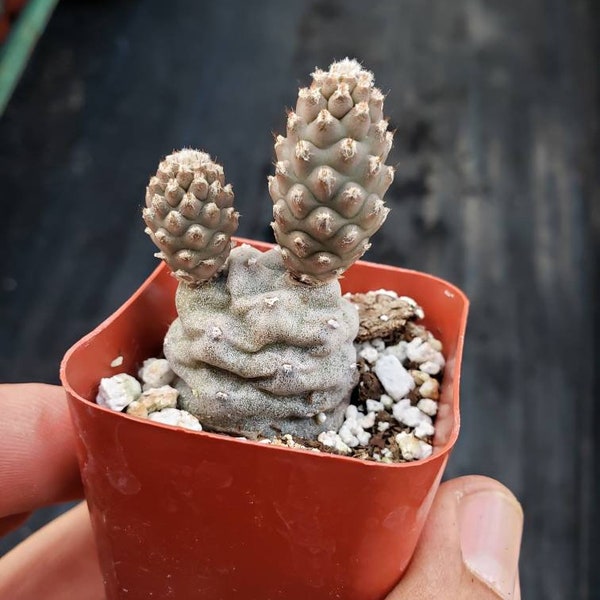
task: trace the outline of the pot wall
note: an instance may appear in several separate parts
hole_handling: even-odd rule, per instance
[[[414,297],[425,308],[427,325],[443,343],[447,359],[432,457],[419,462],[389,465],[250,442],[204,432],[192,432],[137,419],[102,408],[93,402],[100,378],[124,371],[133,372],[146,357],[158,355],[166,329],[175,316],[174,297],[176,282],[161,265],[124,306],[66,354],[61,371],[78,440],[78,457],[109,599],[173,598],[178,600],[243,598],[300,600],[313,599],[375,600],[384,598],[403,573],[411,557],[459,429],[458,394],[460,366],[468,302],[459,290],[443,281],[424,274],[367,263],[357,263],[341,282],[344,292],[386,288]],[[123,356],[124,363],[115,370],[109,364],[118,356]],[[267,244],[251,243],[264,249]]]

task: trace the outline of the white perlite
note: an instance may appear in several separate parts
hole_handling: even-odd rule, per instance
[[[415,387],[415,383],[409,372],[405,369],[401,362],[394,355],[384,355],[379,358],[375,364],[374,371],[386,392],[393,399],[397,401],[402,399]]]
[[[435,340],[424,341],[420,338],[416,337],[407,344],[406,349],[407,358],[414,363],[421,363],[432,362],[438,365],[440,369],[444,367],[445,361],[441,352],[435,349],[431,343]]]
[[[368,363],[372,364],[376,362],[379,356],[378,352],[373,346],[369,345],[365,345],[365,346],[358,354],[359,357],[365,359]]]
[[[121,354],[114,359],[113,360],[110,364],[111,367],[114,368],[118,367],[122,365],[124,361],[124,358]]]
[[[372,413],[376,413],[381,411],[384,410],[384,406],[382,402],[380,401],[375,400],[371,399],[367,399],[365,403],[366,408],[367,412]]]
[[[394,400],[388,395],[386,394],[382,394],[380,401],[386,410],[391,410],[394,404]]]
[[[432,451],[432,446],[424,441],[417,439],[412,433],[400,432],[395,438],[399,446],[403,459],[409,461],[424,459],[431,455]]]
[[[419,388],[419,392],[422,397],[431,399],[436,400],[439,398],[439,383],[436,379],[430,378],[423,383]]]
[[[384,353],[395,356],[402,363],[406,358],[406,352],[407,342],[401,340],[398,344],[385,348]]]
[[[175,408],[166,408],[162,410],[155,412],[149,414],[149,419],[156,422],[188,429],[196,431],[201,431],[202,427],[198,419],[186,411]]]
[[[169,365],[168,361],[165,359],[150,358],[150,359],[145,360],[138,374],[143,383],[143,389],[147,390],[151,388],[158,388],[170,384],[174,378],[174,374]]]
[[[430,375],[436,375],[440,372],[441,368],[440,364],[432,361],[426,361],[420,364],[420,369],[421,371]]]
[[[318,435],[318,441],[325,446],[330,447],[341,453],[345,454],[349,454],[351,450],[349,446],[343,442],[339,434],[334,431],[326,431],[328,432],[323,432]]]
[[[108,378],[102,378],[100,382],[98,393],[96,399],[97,404],[115,411],[121,411],[134,401],[138,399],[142,392],[141,386],[137,379],[125,373],[121,373]]]
[[[162,410],[168,408],[175,408],[177,403],[178,391],[170,386],[167,385],[156,388],[152,388],[144,391],[139,399],[131,403],[127,408],[128,414],[142,418],[147,418],[150,413]]]
[[[429,398],[422,398],[417,404],[418,409],[427,415],[431,417],[435,416],[437,414],[438,406],[437,402]]]
[[[338,433],[343,443],[352,448],[359,446],[365,446],[370,442],[371,434],[364,430],[374,426],[376,413],[371,412],[366,415],[360,413],[355,405],[349,405],[346,410],[345,415],[345,420]]]
[[[416,406],[412,406],[409,399],[403,399],[394,405],[393,410],[393,417],[399,422],[414,429],[415,437],[422,438],[434,435],[435,430],[433,426],[431,417],[423,412]]]

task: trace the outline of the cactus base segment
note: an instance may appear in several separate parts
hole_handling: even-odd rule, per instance
[[[251,436],[286,434],[315,439],[320,432],[339,428],[353,388],[357,384],[356,356],[353,342],[358,330],[357,308],[341,296],[338,280],[316,287],[299,284],[286,272],[279,247],[264,254],[244,244],[231,252],[226,272],[210,285],[193,288],[185,283],[179,285],[176,301],[179,317],[172,325],[165,339],[164,352],[172,368],[182,381],[178,384],[181,407],[199,417],[206,428]]]

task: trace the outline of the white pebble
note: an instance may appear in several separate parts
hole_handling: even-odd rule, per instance
[[[379,356],[378,352],[375,348],[371,346],[367,346],[360,351],[358,355],[361,358],[372,364],[376,362]]]
[[[353,404],[349,404],[345,411],[345,418],[348,419],[352,420],[356,420],[358,416],[358,410],[357,406]]]
[[[417,403],[417,407],[424,413],[432,417],[437,414],[438,406],[437,402],[429,398],[423,398]]]
[[[371,438],[371,434],[365,431],[365,428],[369,428],[374,425],[375,417],[375,413],[369,413],[369,415],[364,415],[360,413],[355,405],[349,405],[346,410],[345,415],[345,420],[338,432],[342,442],[351,448],[361,445],[367,445]]]
[[[392,346],[388,346],[385,350],[384,354],[389,354],[395,356],[400,362],[404,362],[406,358],[406,350],[407,342],[401,341],[397,344]]]
[[[432,446],[425,442],[416,438],[411,434],[404,432],[400,432],[395,438],[399,446],[403,459],[409,461],[423,459],[431,455],[432,451]]]
[[[389,320],[389,316],[384,314],[381,314],[379,318],[381,321],[386,322]]]
[[[431,417],[420,410],[417,407],[410,404],[410,400],[404,399],[397,403],[393,408],[393,414],[397,421],[409,427],[417,427],[424,423],[427,424],[432,425],[432,421]]]
[[[436,350],[440,352],[442,352],[443,348],[442,342],[436,338],[429,332],[428,341],[431,346]]]
[[[436,375],[441,371],[440,366],[438,363],[431,361],[426,361],[420,364],[420,370],[430,375]]]
[[[367,399],[365,403],[367,412],[371,412],[376,413],[381,411],[384,410],[384,406],[382,402],[371,399]]]
[[[173,380],[175,374],[171,369],[167,360],[163,359],[150,358],[150,359],[145,360],[138,374],[144,385],[144,389],[155,388],[170,384]]]
[[[120,355],[116,357],[110,364],[111,367],[114,368],[118,367],[122,365],[124,361],[124,357],[121,355]]]
[[[367,415],[363,416],[358,419],[358,424],[364,429],[368,429],[374,426],[375,421],[376,417],[376,412],[368,412]]]
[[[343,443],[347,445],[348,447],[353,448],[360,444],[358,437],[353,433],[349,425],[345,422],[340,428],[338,434]]]
[[[332,318],[327,321],[327,324],[333,329],[338,329],[340,326],[339,322],[336,320]]]
[[[345,454],[349,454],[351,450],[342,440],[340,436],[336,432],[332,431],[328,431],[320,433],[317,439],[321,443],[325,446],[333,448],[339,452]]]
[[[426,381],[430,379],[430,375],[420,370],[411,370],[410,373],[414,380],[417,387],[419,387]]]
[[[429,398],[435,400],[439,399],[439,382],[435,379],[431,378],[426,381],[419,387],[419,391],[420,395],[424,398]]]
[[[327,418],[325,413],[323,412],[319,412],[315,417],[316,422],[319,424],[321,424],[325,422]]]
[[[162,410],[166,408],[175,408],[177,403],[178,391],[170,386],[166,385],[158,388],[152,388],[144,391],[139,399],[131,403],[127,408],[127,413],[131,415],[143,418],[147,418],[150,413]]]
[[[385,432],[390,426],[390,422],[380,421],[377,426],[378,431],[381,432]]]
[[[394,400],[390,396],[386,394],[382,394],[380,398],[380,400],[383,405],[385,409],[390,409],[392,408],[394,404]]]
[[[365,431],[360,431],[356,434],[358,439],[361,446],[367,446],[369,443],[371,438],[371,434]]]
[[[375,364],[374,370],[378,378],[388,395],[397,401],[406,396],[415,386],[414,380],[398,359],[392,355],[384,355],[379,358]]]
[[[415,363],[434,362],[442,368],[444,367],[445,361],[442,354],[431,346],[428,342],[424,342],[421,338],[417,337],[408,343],[406,350],[408,359]]]
[[[127,407],[130,403],[136,400],[140,397],[142,391],[141,386],[137,379],[126,373],[121,373],[108,378],[102,378],[100,382],[98,393],[96,399],[97,404],[115,411],[121,411]]]
[[[202,427],[197,418],[186,411],[175,408],[167,408],[160,411],[154,412],[149,414],[149,419],[156,422],[197,431],[201,431]]]
[[[430,423],[422,422],[414,429],[414,435],[418,438],[423,439],[435,435],[435,430],[434,426]]]

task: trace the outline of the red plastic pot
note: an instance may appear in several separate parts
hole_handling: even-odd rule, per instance
[[[391,465],[256,443],[204,432],[194,432],[133,418],[94,404],[99,379],[123,371],[134,373],[143,360],[160,352],[165,331],[175,317],[174,296],[176,281],[161,264],[139,290],[113,315],[69,350],[60,368],[78,440],[78,456],[108,599],[201,599],[380,600],[394,587],[409,563],[459,429],[459,377],[468,303],[464,294],[449,283],[426,274],[359,261],[342,280],[344,292],[386,288],[414,298],[425,308],[427,325],[443,343],[447,359],[432,455],[424,461]],[[109,366],[117,356],[123,356],[124,363],[116,369]],[[263,250],[268,244],[248,242]]]

